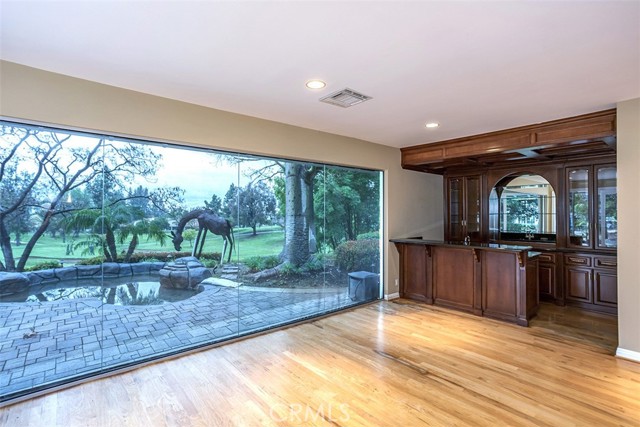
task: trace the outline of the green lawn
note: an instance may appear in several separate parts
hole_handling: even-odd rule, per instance
[[[252,230],[247,228],[234,229],[236,245],[231,261],[242,261],[248,258],[256,256],[279,255],[284,245],[284,233],[281,227],[274,226],[259,228],[257,236],[252,236]],[[46,261],[61,260],[67,265],[73,264],[79,259],[91,257],[82,254],[83,248],[75,249],[74,254],[66,255],[66,245],[59,236],[55,239],[46,234],[39,239],[27,263],[27,267]],[[175,251],[170,238],[167,238],[164,246],[153,240],[147,241],[146,236],[141,236],[140,241],[136,251]],[[223,244],[222,237],[208,233],[205,244],[204,252],[222,252]],[[18,260],[24,249],[24,244],[13,247],[14,259]],[[191,251],[190,242],[184,240],[181,250],[186,251]],[[128,242],[117,247],[119,251],[126,250]],[[31,236],[23,235],[21,241],[26,242]],[[85,236],[74,239],[76,243],[83,240]],[[68,238],[67,243],[72,242]]]

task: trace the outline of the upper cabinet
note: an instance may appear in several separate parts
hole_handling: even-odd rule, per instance
[[[615,165],[607,165],[595,167],[597,203],[596,205],[597,215],[597,220],[596,224],[597,230],[597,239],[596,244],[598,248],[617,248],[617,171]]]
[[[455,241],[463,241],[468,237],[470,241],[477,242],[481,242],[482,220],[481,221],[482,206],[481,202],[482,196],[481,175],[471,175],[460,177],[450,177],[446,179],[446,191],[447,195],[446,214],[447,219],[446,224],[446,240]]]
[[[610,164],[606,165],[594,165],[566,168],[567,206],[567,246],[586,249],[602,249],[609,250],[617,248],[617,190],[616,165]]]

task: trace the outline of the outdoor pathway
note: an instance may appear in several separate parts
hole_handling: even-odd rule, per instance
[[[138,306],[123,306],[103,304],[99,299],[83,299],[38,303],[0,303],[0,401],[18,393],[46,384],[51,385],[66,379],[117,367],[196,346],[213,343],[352,305],[347,288],[299,289],[278,288],[274,289],[241,286],[237,288],[220,286],[205,285],[205,290],[186,300],[158,305]],[[33,327],[36,334],[30,334]]]

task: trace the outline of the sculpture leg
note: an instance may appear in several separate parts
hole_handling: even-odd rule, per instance
[[[199,245],[202,233],[202,229],[201,227],[198,231],[198,233],[194,244],[192,250],[192,256],[195,256],[198,246]]]
[[[232,237],[232,233],[231,233],[226,236],[225,237],[225,242],[227,242],[228,240],[229,246],[229,251],[228,258],[228,262],[230,262],[230,261],[234,246],[234,241]]]
[[[209,231],[205,228],[203,231],[202,239],[200,245],[197,258],[200,258],[202,254],[204,245],[206,239],[207,231]]]

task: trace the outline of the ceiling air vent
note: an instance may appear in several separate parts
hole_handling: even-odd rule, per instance
[[[326,103],[346,108],[350,107],[368,100],[372,98],[363,94],[359,93],[348,88],[339,91],[321,98],[320,101]]]

